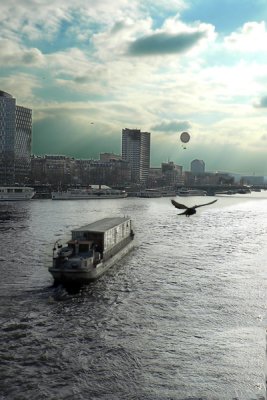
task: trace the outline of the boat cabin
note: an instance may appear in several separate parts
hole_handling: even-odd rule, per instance
[[[81,227],[72,231],[72,239],[68,243],[68,247],[72,247],[74,254],[89,253],[93,251],[100,253],[102,259],[103,254],[107,254],[110,250],[119,245],[126,239],[130,237],[132,230],[131,222],[130,218],[124,217],[112,217],[110,218],[106,218]]]

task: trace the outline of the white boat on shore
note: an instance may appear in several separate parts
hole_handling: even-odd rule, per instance
[[[86,283],[96,280],[108,270],[134,247],[134,233],[131,219],[127,217],[109,217],[81,227],[72,231],[72,238],[67,242],[67,246],[62,247],[57,240],[54,246],[53,251],[53,265],[48,269],[52,275],[56,284],[74,285]]]
[[[1,186],[0,189],[0,201],[24,201],[32,199],[35,193],[34,189],[30,187],[20,186]]]
[[[75,200],[106,199],[114,199],[123,198],[127,197],[127,193],[123,190],[113,189],[106,186],[102,188],[101,187],[75,188],[68,189],[67,191],[52,191],[51,196],[52,200]]]
[[[196,189],[180,189],[177,193],[178,196],[183,196],[181,197],[188,196],[206,196],[207,194],[208,193],[204,190]]]

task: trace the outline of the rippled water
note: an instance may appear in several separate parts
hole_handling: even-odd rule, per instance
[[[19,400],[41,399],[178,400],[204,399],[209,400],[249,400],[266,398],[266,324],[267,192],[241,197],[220,197],[215,205],[201,208],[192,218],[179,217],[169,198],[74,201],[37,200],[29,202],[0,204],[0,306],[1,337],[0,356],[0,399]],[[47,269],[51,261],[53,243],[57,238],[67,237],[71,229],[108,215],[130,215],[135,223],[138,247],[105,276],[77,293],[68,293],[61,287],[54,289]],[[210,200],[196,197],[179,199],[188,204]]]

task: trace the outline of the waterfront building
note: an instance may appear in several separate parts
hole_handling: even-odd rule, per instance
[[[242,176],[240,180],[240,183],[244,185],[263,185],[264,183],[264,176],[257,176],[253,175],[251,176]]]
[[[164,183],[164,178],[162,173],[162,169],[159,167],[151,167],[149,170],[148,179],[146,183],[146,187],[149,188],[156,188],[164,186],[165,182]]]
[[[89,185],[93,184],[98,185],[105,185],[113,187],[119,186],[123,186],[129,183],[130,177],[129,168],[129,164],[127,161],[120,159],[115,159],[111,158],[113,159],[102,161],[104,160],[88,160],[84,159],[76,160],[77,170],[78,179],[81,184],[85,185]]]
[[[32,110],[21,106],[16,105],[16,99],[11,95],[3,91],[0,91],[0,184],[13,184],[18,183],[22,184],[28,182],[30,171],[31,148],[32,134]]]
[[[130,173],[130,177],[131,183],[144,184],[146,183],[148,178],[150,165],[150,136],[151,136],[149,132],[142,132],[138,129],[130,129],[126,128],[122,130],[122,159],[129,162]]]
[[[205,185],[222,185],[226,184],[230,185],[234,184],[234,177],[231,176],[227,173],[222,173],[218,172],[214,173],[210,172],[206,172],[201,174],[199,173],[193,173],[189,171],[185,171],[184,174],[184,183],[186,186]]]
[[[170,186],[181,185],[184,183],[183,176],[182,177],[183,167],[179,165],[178,165],[171,161],[167,162],[169,163],[163,163],[161,164],[162,172],[163,175],[165,180],[165,184]]]
[[[38,182],[42,183],[55,185],[68,184],[75,183],[76,171],[76,162],[74,158],[63,155],[46,155],[42,156],[31,156],[31,178],[32,182]]]
[[[42,156],[31,156],[31,179],[33,183],[48,184],[59,187],[67,184],[92,185],[90,184],[100,185],[105,184],[109,186],[122,186],[129,183],[129,163],[121,159],[111,159],[110,161],[106,161],[87,159],[77,159],[63,155],[46,155]]]
[[[117,160],[116,161],[122,160],[122,156],[120,155],[119,155],[112,153],[104,152],[106,153],[100,153],[100,161],[104,161],[106,162],[113,161]]]

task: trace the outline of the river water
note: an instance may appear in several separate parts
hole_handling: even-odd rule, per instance
[[[150,199],[132,198],[114,200],[64,201],[38,200],[0,204],[0,321],[1,325],[0,362],[0,400],[59,400],[63,399],[110,400],[241,400],[266,399],[266,347],[267,305],[266,282],[267,238],[267,191],[248,195],[218,197],[218,202],[210,206],[199,208],[197,214],[189,218],[177,216],[178,210],[171,205],[169,198]],[[69,293],[62,287],[52,288],[53,281],[47,269],[51,262],[53,242],[60,238],[68,239],[71,229],[110,215],[130,215],[134,222],[138,246],[103,277],[76,293]],[[188,205],[210,201],[210,197],[177,198]]]

